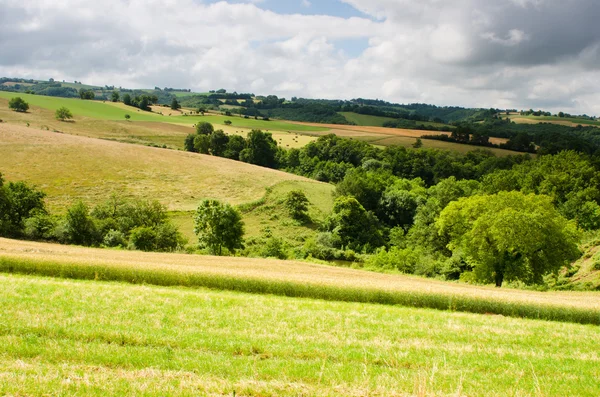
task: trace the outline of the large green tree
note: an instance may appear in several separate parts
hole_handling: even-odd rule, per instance
[[[384,245],[384,239],[376,217],[370,212],[366,211],[364,207],[353,197],[342,196],[336,199],[332,213],[326,221],[326,229],[331,232],[341,244],[341,248],[347,248],[359,251],[364,250],[369,252],[380,246]]]
[[[238,249],[243,248],[244,225],[241,219],[239,212],[229,204],[224,204],[217,200],[205,200],[199,205],[194,218],[194,232],[198,235],[200,246],[209,249],[212,254],[218,255],[222,255],[224,247],[233,253]]]
[[[519,280],[527,284],[540,283],[544,275],[556,271],[578,257],[578,233],[574,225],[563,217],[555,208],[550,197],[532,194],[526,195],[520,192],[501,192],[494,195],[485,195],[463,198],[451,203],[441,212],[437,224],[440,235],[450,241],[448,247],[453,251],[462,251],[471,259],[477,279],[484,282],[493,282],[499,287],[506,281]]]

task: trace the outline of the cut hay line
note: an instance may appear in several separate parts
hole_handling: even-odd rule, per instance
[[[469,312],[498,314],[507,316],[600,325],[600,295],[592,293],[543,293],[514,290],[501,290],[485,287],[475,287],[396,275],[389,275],[299,262],[198,256],[174,254],[163,254],[93,249],[0,239],[0,272],[68,278],[100,280],[167,286],[200,287],[244,292],[351,302],[373,303]]]

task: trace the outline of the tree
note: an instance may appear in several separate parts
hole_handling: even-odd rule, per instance
[[[89,209],[83,202],[79,201],[68,209],[66,216],[66,233],[68,241],[73,244],[90,246],[95,244],[99,241],[99,237],[95,223],[89,213]]]
[[[95,98],[95,94],[93,90],[87,90],[83,88],[82,87],[79,91],[79,95],[81,99],[88,100],[92,100]]]
[[[207,122],[201,122],[196,125],[196,133],[200,135],[209,135],[213,133],[214,129],[213,125]]]
[[[239,212],[229,204],[224,204],[216,200],[205,200],[199,205],[194,218],[194,232],[198,235],[200,246],[208,248],[212,254],[222,255],[223,246],[227,249],[234,254],[236,249],[243,248],[244,225],[241,219]]]
[[[294,190],[289,192],[286,196],[285,202],[285,206],[288,210],[293,219],[300,220],[306,220],[308,217],[308,207],[309,201],[306,196],[304,192],[300,190]]]
[[[113,91],[111,97],[112,102],[118,102],[120,98],[119,92],[117,91]]]
[[[209,154],[210,150],[210,136],[208,135],[195,135],[194,138],[194,151],[198,153],[205,154]]]
[[[131,94],[126,93],[123,97],[123,103],[128,106],[131,106],[132,104],[132,99],[130,95]]]
[[[65,121],[73,118],[71,111],[67,108],[63,106],[56,110],[55,115],[56,120]]]
[[[240,153],[245,149],[246,145],[246,140],[241,136],[235,135],[230,136],[225,150],[223,154],[223,157],[230,159],[236,160],[240,161]]]
[[[29,108],[29,104],[24,100],[20,97],[13,97],[9,102],[9,109],[13,110],[17,112],[26,112]]]
[[[544,275],[558,270],[579,256],[578,243],[578,233],[573,223],[566,220],[555,208],[550,197],[531,194],[527,195],[520,192],[502,192],[495,195],[475,196],[460,199],[449,204],[441,213],[436,223],[439,234],[450,241],[448,248],[454,252],[462,251],[471,259],[476,279],[485,282],[494,282],[497,287],[501,287],[504,281],[519,280],[527,284],[541,283]]]
[[[197,135],[195,134],[188,134],[185,139],[184,143],[184,147],[185,151],[193,152],[197,152],[197,151],[195,147],[195,139]]]
[[[246,148],[240,154],[240,160],[249,163],[265,167],[276,168],[276,162],[277,144],[270,133],[265,133],[259,130],[252,130],[248,135],[246,141]]]
[[[228,126],[232,125],[232,122],[230,120],[226,120],[225,119],[224,124]]]
[[[221,130],[217,130],[210,135],[210,153],[215,156],[220,156],[221,158],[227,149],[227,145],[229,141],[229,137]]]
[[[125,114],[124,117],[126,120],[130,120],[131,116],[129,114]]]
[[[364,250],[370,253],[375,248],[384,245],[384,240],[376,218],[373,214],[369,212],[353,197],[342,196],[336,199],[332,213],[326,221],[326,227],[328,231],[332,232],[342,246],[337,248],[345,247],[357,251]]]
[[[174,110],[178,110],[182,107],[181,106],[176,97],[174,97],[171,104],[171,109]]]

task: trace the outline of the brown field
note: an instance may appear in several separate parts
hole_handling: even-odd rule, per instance
[[[23,180],[33,183],[48,193],[49,208],[62,208],[79,198],[89,203],[97,203],[114,193],[129,197],[159,200],[171,210],[194,210],[201,198],[216,198],[235,204],[252,201],[263,197],[266,188],[285,180],[308,180],[291,174],[216,157],[109,141],[47,131],[34,128],[2,123],[0,129],[0,170],[9,181]]]
[[[600,295],[593,292],[540,292],[479,286],[439,281],[412,276],[377,273],[303,262],[231,257],[219,257],[177,254],[145,253],[137,251],[128,251],[97,249],[4,239],[0,237],[0,256],[8,258],[57,263],[74,264],[85,266],[100,265],[123,269],[143,269],[147,271],[165,271],[189,274],[199,274],[271,281],[281,281],[302,284],[379,290],[392,292],[396,291],[424,293],[439,293],[452,296],[464,296],[508,302],[547,305],[559,305],[568,308],[589,309],[596,310],[600,309]]]

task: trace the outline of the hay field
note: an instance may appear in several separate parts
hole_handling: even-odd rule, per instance
[[[368,302],[443,309],[481,313],[493,313],[521,317],[543,318],[553,320],[600,324],[600,294],[593,292],[539,292],[505,289],[445,282],[402,275],[384,274],[301,262],[243,258],[150,253],[96,249],[4,239],[0,239],[0,272],[11,272],[81,279],[109,280],[172,286],[207,287],[248,292],[360,302]]]
[[[2,123],[0,129],[0,170],[8,180],[24,180],[35,184],[48,194],[48,202],[51,209],[61,209],[78,198],[90,203],[97,203],[115,193],[130,197],[159,200],[171,210],[194,210],[201,198],[215,198],[238,204],[262,198],[267,187],[285,180],[308,180],[291,174],[212,156],[127,144],[65,134]]]
[[[12,396],[43,395],[244,396],[374,396],[579,396],[600,394],[599,327],[378,305],[254,295],[241,293],[131,285],[90,281],[73,281],[0,274],[1,325],[0,342],[0,394]]]

